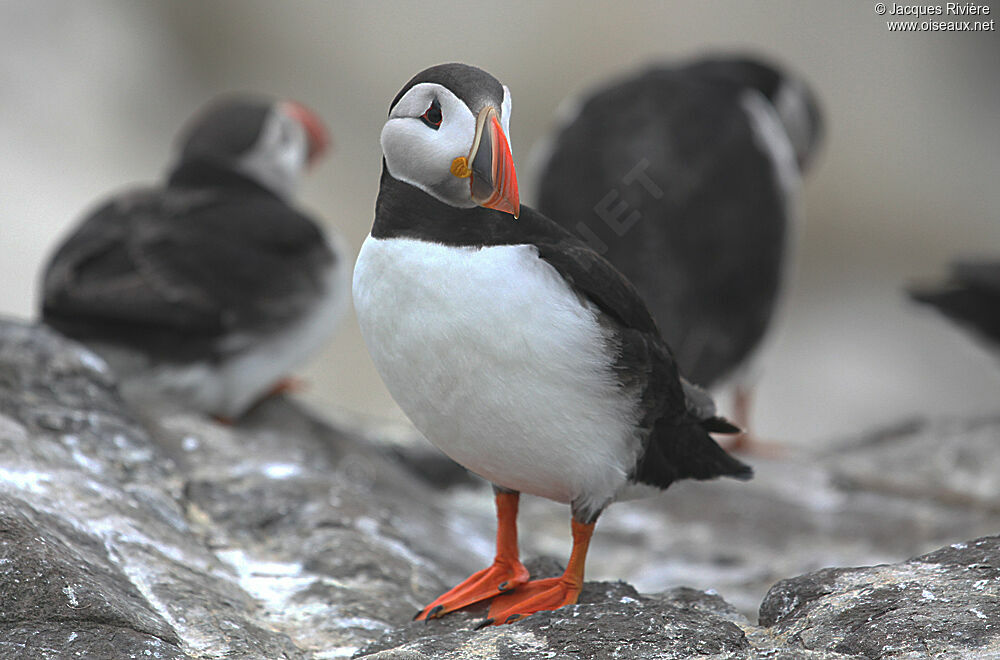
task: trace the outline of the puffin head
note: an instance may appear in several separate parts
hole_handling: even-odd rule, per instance
[[[205,162],[243,175],[282,197],[290,197],[294,192],[305,170],[315,164],[329,147],[329,139],[325,127],[316,114],[297,102],[250,95],[228,95],[211,101],[191,118],[179,138],[178,166],[197,161]]]
[[[790,140],[800,171],[805,172],[813,162],[823,138],[824,128],[823,116],[817,97],[804,81],[772,64],[754,57],[737,55],[720,55],[703,59],[688,66],[688,70],[697,73],[705,78],[760,92],[774,108]]]
[[[415,186],[444,203],[461,208],[471,208],[477,205],[509,213],[516,218],[519,213],[518,187],[509,142],[509,122],[511,103],[510,91],[490,74],[474,66],[452,63],[431,67],[417,74],[397,94],[390,107],[388,119],[381,133],[381,145],[389,173],[395,178]]]

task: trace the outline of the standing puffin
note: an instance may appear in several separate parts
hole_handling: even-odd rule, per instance
[[[496,561],[422,609],[417,618],[432,618],[494,596],[486,623],[505,623],[532,613],[574,603],[582,586],[587,548],[597,517],[613,500],[653,493],[683,478],[751,477],[751,469],[722,450],[708,433],[738,431],[716,415],[712,399],[680,378],[672,355],[635,289],[620,273],[584,243],[533,209],[520,206],[516,176],[509,144],[510,92],[496,78],[478,68],[454,63],[431,67],[412,78],[395,97],[381,135],[384,162],[373,227],[361,250],[355,267],[353,293],[361,330],[373,361],[393,397],[419,430],[451,458],[494,484],[498,523]],[[518,555],[516,516],[521,491],[571,505],[573,550],[562,577],[531,581]]]
[[[912,299],[933,307],[956,322],[965,326],[991,345],[995,350],[1000,348],[1000,259],[969,260],[952,262],[948,279],[942,284],[936,286],[912,287],[909,292]]]
[[[170,402],[228,419],[237,418],[269,391],[281,388],[285,376],[326,341],[346,307],[349,272],[341,249],[330,242],[316,223],[291,205],[303,171],[318,160],[329,144],[325,128],[314,113],[296,102],[241,95],[218,98],[194,116],[181,136],[179,154],[163,186],[135,188],[112,197],[87,216],[55,252],[44,273],[41,317],[45,323],[95,349],[119,375],[124,396],[137,403]]]
[[[739,425],[748,427],[751,373],[748,364],[769,325],[785,275],[790,229],[797,211],[795,201],[803,173],[811,162],[820,142],[821,122],[817,102],[805,84],[771,66],[749,58],[733,56],[702,59],[680,67],[657,66],[612,82],[568,106],[568,117],[540,150],[539,210],[571,232],[583,238],[634,283],[675,354],[682,371],[694,382],[709,388],[729,379],[736,382],[734,417]]]

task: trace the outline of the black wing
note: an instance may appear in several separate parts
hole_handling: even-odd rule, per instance
[[[949,278],[944,284],[934,287],[912,288],[909,295],[915,300],[932,306],[953,320],[971,328],[993,344],[1000,344],[1000,260],[986,261],[963,261],[952,264]]]
[[[84,339],[91,335],[142,345],[166,334],[176,343],[187,338],[217,339],[233,333],[261,334],[299,317],[322,292],[321,274],[334,258],[316,225],[271,195],[229,195],[208,190],[147,190],[115,198],[87,217],[54,255],[44,275],[43,319],[68,334]]]

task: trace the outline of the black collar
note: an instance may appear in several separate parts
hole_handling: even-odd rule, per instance
[[[533,244],[566,238],[566,231],[530,207],[521,206],[521,215],[515,220],[511,214],[481,207],[457,208],[442,202],[415,186],[395,179],[389,172],[383,160],[383,169],[371,235],[376,238],[410,238],[448,245],[463,246],[479,246]]]

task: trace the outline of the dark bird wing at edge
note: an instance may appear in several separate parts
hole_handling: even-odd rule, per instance
[[[202,190],[149,190],[116,197],[87,217],[51,259],[44,278],[43,320],[72,336],[85,340],[91,336],[154,350],[183,359],[185,341],[217,343],[226,337],[229,349],[239,349],[238,337],[268,332],[300,316],[322,292],[321,267],[335,258],[315,224],[270,194],[238,195]]]
[[[908,292],[912,299],[931,306],[957,322],[970,327],[995,344],[1000,344],[1000,260],[969,261],[952,263],[947,282],[937,286],[911,287]]]

